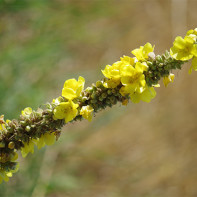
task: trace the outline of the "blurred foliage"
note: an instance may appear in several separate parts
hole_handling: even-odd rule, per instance
[[[7,197],[15,196],[25,197],[29,196],[36,197],[85,197],[89,196],[98,197],[164,197],[168,196],[179,197],[190,197],[197,196],[196,181],[197,183],[196,132],[197,128],[196,121],[197,110],[196,101],[197,97],[196,88],[196,72],[189,76],[187,75],[188,67],[177,73],[174,84],[165,89],[161,87],[156,98],[149,104],[141,103],[137,105],[130,104],[125,108],[118,105],[113,108],[99,113],[90,124],[86,121],[67,125],[60,139],[54,146],[45,148],[29,156],[25,159],[19,158],[21,166],[19,171],[8,183],[0,184],[0,196]],[[81,76],[86,78],[86,86],[102,77],[100,70],[106,65],[116,61],[123,55],[129,55],[131,50],[142,45],[148,41],[156,45],[156,52],[161,53],[172,46],[172,36],[171,1],[156,0],[148,2],[144,0],[140,1],[97,0],[0,0],[0,113],[5,114],[5,118],[17,118],[23,108],[29,106],[35,108],[60,95],[62,86],[66,79]],[[186,9],[187,15],[188,29],[194,28],[197,18],[195,9],[197,5],[196,1],[189,0]],[[177,12],[181,10],[178,3]],[[180,35],[185,34],[184,30]]]
[[[58,4],[54,1],[42,1],[38,0],[32,1],[25,0],[23,1],[4,1],[0,4],[4,12],[1,13],[0,26],[0,51],[1,49],[0,60],[1,64],[0,77],[1,81],[0,86],[0,91],[4,93],[0,97],[1,113],[6,115],[9,118],[14,118],[19,111],[25,107],[30,105],[35,108],[39,104],[47,101],[46,97],[48,90],[50,93],[52,89],[56,89],[57,85],[63,84],[64,77],[57,77],[58,73],[54,76],[58,68],[63,66],[65,70],[67,66],[65,61],[72,57],[76,58],[74,49],[75,47],[73,42],[85,42],[88,44],[88,40],[95,42],[94,38],[90,39],[85,28],[86,21],[90,18],[94,20],[91,16],[95,17],[100,14],[104,17],[111,14],[107,9],[105,11],[102,7],[104,3],[99,4],[98,2],[90,3],[88,11],[85,16],[80,8],[84,6],[77,3],[76,5],[68,2],[68,5]],[[64,72],[62,74],[66,75],[68,73]],[[86,10],[88,8],[82,8]]]

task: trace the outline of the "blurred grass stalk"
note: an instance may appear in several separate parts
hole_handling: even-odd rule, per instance
[[[44,157],[41,163],[40,162],[41,168],[40,166],[39,176],[37,177],[37,181],[35,184],[34,189],[32,193],[31,197],[45,197],[47,191],[48,185],[52,177],[53,172],[55,164],[56,164],[56,160],[58,155],[58,151],[54,149],[50,148],[46,148],[43,157]]]
[[[172,41],[174,41],[174,38],[178,35],[185,33],[187,30],[187,18],[188,4],[188,0],[171,0],[171,16],[172,34]]]

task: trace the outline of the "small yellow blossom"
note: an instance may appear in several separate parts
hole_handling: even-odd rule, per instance
[[[1,115],[0,118],[0,124],[4,124],[5,123],[4,119],[4,115]]]
[[[21,113],[24,117],[28,118],[31,114],[32,112],[32,108],[28,107],[24,109]]]
[[[40,149],[46,145],[50,146],[48,145],[53,145],[55,143],[56,137],[54,133],[50,133],[48,132],[44,134],[42,136],[36,140],[35,141],[36,146],[37,144],[38,149]]]
[[[8,182],[9,181],[9,177],[12,177],[12,173],[10,172],[5,172],[5,171],[0,169],[0,185],[3,181]]]
[[[148,59],[148,55],[149,53],[154,51],[154,45],[153,47],[150,43],[146,43],[144,46],[140,46],[140,48],[134,49],[132,52],[132,54],[136,57],[138,61],[146,61],[144,60]]]
[[[137,62],[135,66],[135,68],[129,65],[122,68],[121,73],[122,75],[121,82],[123,85],[124,86],[120,89],[120,93],[124,96],[127,94],[132,94],[137,91],[143,92],[143,87],[145,87],[146,83],[144,73],[143,75],[143,71],[147,69],[147,68],[146,64],[143,64],[139,62]]]
[[[24,142],[23,145],[24,143],[24,147],[21,148],[21,151],[22,157],[26,157],[29,152],[31,152],[33,155],[34,151],[34,142],[30,140],[29,142]]]
[[[133,66],[135,62],[134,63],[134,58],[128,57],[129,56],[124,56],[120,58],[120,61],[118,61],[111,65],[107,65],[104,70],[102,70],[103,75],[107,78],[109,79],[103,83],[106,88],[115,88],[120,84],[122,75],[121,72],[122,68],[124,68],[126,66]]]
[[[75,102],[69,101],[67,102],[61,102],[54,110],[54,119],[65,119],[65,121],[66,123],[72,120],[77,116],[78,112],[77,108],[78,108],[79,105],[74,103]]]
[[[103,74],[107,79],[108,77],[108,79],[104,84],[105,87],[109,88],[113,88],[117,87],[120,83],[120,67],[122,63],[120,62],[122,61],[118,61],[116,62],[111,66],[112,65],[107,65],[104,70],[101,70]]]
[[[4,121],[4,115],[1,115],[0,118],[0,134],[2,134],[2,133],[7,131],[5,129],[9,122],[11,122],[11,121],[7,119],[8,120]],[[1,147],[1,143],[0,141],[0,145]]]
[[[8,182],[10,177],[12,177],[12,174],[18,171],[19,164],[17,164],[14,170],[6,171],[4,169],[0,169],[0,185],[3,181]]]
[[[128,56],[124,56],[120,58],[120,59],[122,63],[122,64],[127,65],[134,65],[135,61],[134,58],[132,58]]]
[[[2,132],[5,126],[4,115],[1,115],[0,118],[0,132],[1,134],[1,130]]]
[[[191,35],[185,36],[184,39],[180,36],[176,37],[175,42],[174,40],[173,46],[170,50],[170,55],[177,60],[185,61],[190,59],[194,56],[197,56],[197,45],[195,43],[196,38],[195,38],[192,33]]]
[[[5,125],[6,124],[0,124],[0,134],[2,130],[3,132],[3,129]]]
[[[163,82],[165,87],[167,87],[169,83],[174,81],[174,76],[175,78],[174,74],[171,73],[171,75],[170,73],[167,77],[163,77]]]
[[[192,70],[197,71],[197,57],[194,57],[192,60],[192,64],[189,70],[189,74],[191,74]]]
[[[94,110],[91,106],[87,105],[89,106],[83,106],[80,111],[80,115],[83,115],[81,116],[89,121],[93,120],[92,119],[92,113]]]
[[[83,90],[85,82],[85,79],[84,78],[80,76],[78,79],[78,81],[75,79],[70,79],[66,81],[65,80],[64,86],[62,90],[62,96],[69,100],[73,100],[73,99],[78,97],[81,93],[82,89]]]
[[[52,100],[52,104],[58,105],[62,102],[63,98],[62,97],[58,97],[58,98]]]
[[[142,93],[139,92],[135,92],[131,95],[130,96],[131,101],[134,103],[139,103],[140,101],[141,100],[145,102],[149,102],[156,96],[156,92],[153,87],[149,87],[147,85]]]
[[[188,31],[186,35],[190,35],[193,34],[197,36],[197,28],[193,29],[195,30],[192,29]]]

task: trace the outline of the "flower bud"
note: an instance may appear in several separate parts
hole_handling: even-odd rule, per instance
[[[103,102],[102,101],[104,100],[102,96],[100,98],[99,96],[99,101]]]
[[[150,52],[149,54],[148,52],[148,56],[151,60],[155,60],[155,53],[154,52]]]
[[[4,148],[5,147],[5,143],[1,141],[0,144],[0,148]]]
[[[83,98],[82,96],[82,102],[86,102],[84,101],[88,100],[88,98],[84,96]]]
[[[30,131],[31,127],[30,126],[26,126],[25,130],[28,132]]]
[[[153,64],[151,61],[147,61],[147,64],[150,68]]]
[[[15,144],[12,140],[10,143],[9,141],[8,148],[10,149],[14,149],[15,145]]]
[[[111,95],[112,93],[111,89],[108,89],[107,92],[108,95]]]
[[[99,88],[103,87],[103,83],[101,81],[97,81],[96,83],[96,87]]]
[[[107,96],[107,93],[104,92],[104,94],[103,92],[101,96],[104,100]]]

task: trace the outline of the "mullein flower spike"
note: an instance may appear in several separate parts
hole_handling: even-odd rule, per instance
[[[184,38],[177,36],[169,53],[167,50],[164,55],[154,55],[154,46],[148,43],[132,51],[133,57],[125,56],[121,57],[119,61],[105,67],[102,71],[104,79],[89,87],[84,90],[85,79],[81,76],[77,79],[70,79],[65,81],[62,91],[62,95],[51,102],[46,104],[44,108],[35,111],[28,107],[23,110],[18,120],[4,120],[4,115],[0,116],[0,183],[4,181],[8,181],[12,174],[18,170],[18,162],[16,161],[18,157],[17,151],[20,151],[24,158],[30,153],[34,153],[35,146],[39,149],[47,145],[51,145],[60,137],[61,129],[66,123],[84,119],[91,121],[94,113],[107,107],[111,107],[120,101],[125,107],[130,99],[134,104],[141,101],[150,102],[156,95],[155,88],[160,86],[158,82],[162,77],[165,88],[169,83],[174,81],[174,74],[171,73],[173,69],[181,69],[182,65],[192,58],[192,62],[189,73],[193,70],[197,71],[197,28],[193,30],[189,30]]]

